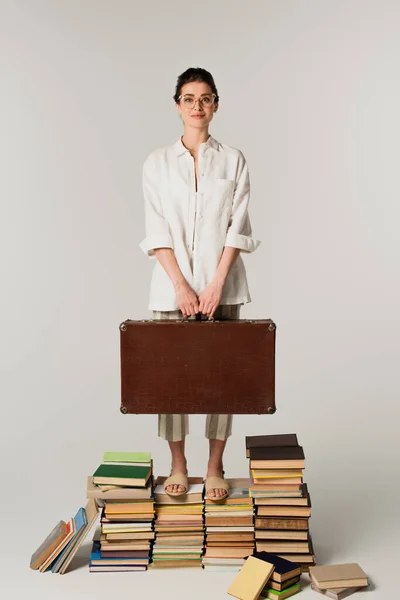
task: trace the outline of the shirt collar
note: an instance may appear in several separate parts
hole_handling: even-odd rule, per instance
[[[173,145],[173,148],[177,156],[183,155],[184,153],[189,152],[182,142],[181,135]],[[205,150],[210,147],[219,150],[219,143],[213,136],[209,135],[209,137],[207,141],[200,144],[199,151],[203,146]]]

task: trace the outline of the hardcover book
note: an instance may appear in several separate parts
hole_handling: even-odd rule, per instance
[[[303,461],[305,458],[304,452],[302,446],[283,446],[279,447],[254,447],[249,449],[250,459],[250,468],[263,468],[267,469],[269,468],[267,464],[265,466],[257,463],[267,463],[270,461]],[[287,468],[283,464],[278,468]],[[298,468],[304,468],[304,466],[299,466]],[[252,461],[256,461],[253,466]],[[297,468],[297,466],[292,467]]]
[[[291,446],[298,446],[297,434],[293,433],[294,434],[281,434],[267,435],[245,436],[246,456],[249,457],[249,449],[253,447],[268,447]]]
[[[134,462],[141,463],[151,463],[151,452],[105,452],[103,456],[103,462],[126,462],[130,463]]]
[[[151,485],[144,487],[129,487],[119,486],[111,487],[111,489],[104,489],[93,483],[92,476],[87,476],[87,488],[86,497],[96,499],[100,505],[101,501],[124,500],[149,499],[152,495],[152,489]]]
[[[38,548],[32,555],[30,563],[30,568],[34,570],[38,569],[61,543],[64,538],[68,535],[67,523],[61,519]]]
[[[146,466],[116,465],[109,465],[101,464],[93,475],[93,484],[106,484],[139,487],[145,487],[151,474],[151,468]]]
[[[310,588],[318,592],[323,595],[334,600],[342,600],[355,593],[363,589],[359,587],[342,588],[330,589],[322,590],[312,583]]]
[[[274,565],[274,570],[272,574],[271,579],[275,581],[280,583],[292,578],[298,575],[301,575],[301,569],[299,565],[295,562],[284,559],[280,557],[276,554],[262,551],[260,552],[255,551],[252,555],[259,559]]]
[[[274,569],[274,565],[254,557],[255,556],[249,556],[244,563],[242,567],[228,589],[227,593],[241,600],[256,600],[259,596],[261,591],[272,574]]]
[[[310,567],[310,576],[314,584],[322,590],[331,588],[354,587],[361,587],[368,586],[368,580],[367,576],[360,566],[356,563],[345,563],[347,564],[327,565],[323,565]]]

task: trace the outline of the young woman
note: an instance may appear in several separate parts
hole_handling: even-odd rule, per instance
[[[191,319],[238,319],[241,305],[251,301],[244,264],[240,254],[253,252],[261,242],[253,239],[248,210],[250,194],[249,172],[244,156],[240,150],[219,142],[209,134],[209,125],[218,109],[219,98],[212,74],[201,68],[190,68],[179,76],[173,98],[184,127],[183,134],[174,144],[153,150],[147,157],[143,166],[143,190],[145,202],[146,237],[139,246],[151,258],[156,259],[151,279],[149,309],[153,311],[153,319],[178,319],[184,317]],[[158,416],[158,436],[168,440],[172,456],[171,473],[163,485],[166,493],[176,496],[184,494],[188,488],[188,473],[184,449],[185,437],[188,432],[188,414],[164,414]],[[214,501],[220,501],[228,495],[228,485],[223,476],[223,454],[227,439],[231,435],[232,415],[208,414],[206,420],[206,436],[209,440],[210,450],[205,486],[207,496]]]

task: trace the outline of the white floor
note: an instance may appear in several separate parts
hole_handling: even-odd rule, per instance
[[[201,569],[150,571],[142,573],[89,573],[88,565],[93,529],[71,565],[71,571],[63,576],[31,571],[29,567],[30,556],[58,519],[70,517],[84,500],[80,484],[85,479],[82,468],[80,475],[73,476],[73,465],[66,463],[65,472],[56,469],[57,455],[41,455],[42,468],[35,471],[39,462],[33,456],[26,455],[24,465],[30,465],[30,475],[26,472],[27,481],[20,477],[20,494],[14,489],[2,498],[2,573],[1,581],[2,597],[7,598],[74,599],[146,598],[179,599],[230,598],[225,592],[236,573],[209,573]],[[398,495],[393,486],[395,474],[394,460],[384,460],[384,455],[374,462],[371,453],[366,446],[362,449],[353,444],[353,456],[347,456],[348,447],[345,440],[332,446],[321,443],[320,449],[314,446],[316,438],[310,438],[308,445],[303,434],[299,439],[306,451],[306,477],[312,501],[312,514],[310,525],[318,563],[331,564],[345,562],[358,562],[370,577],[371,589],[356,594],[353,598],[395,598],[399,552],[398,539]],[[245,476],[247,460],[243,458],[242,441],[226,450],[226,476]],[[302,599],[323,597],[310,589],[308,576],[302,575]],[[160,453],[159,462],[165,464],[165,456]]]

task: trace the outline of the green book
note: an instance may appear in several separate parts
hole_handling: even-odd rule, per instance
[[[278,591],[271,588],[266,587],[262,590],[260,594],[260,598],[267,598],[271,600],[283,600],[286,598],[288,598],[297,593],[301,590],[299,582],[281,591]]]
[[[92,480],[94,484],[115,485],[137,487],[146,487],[146,485],[151,473],[151,467],[145,466],[119,465],[111,465],[101,464],[92,476]]]
[[[105,452],[103,458],[103,462],[128,462],[149,463],[151,460],[151,452]]]

